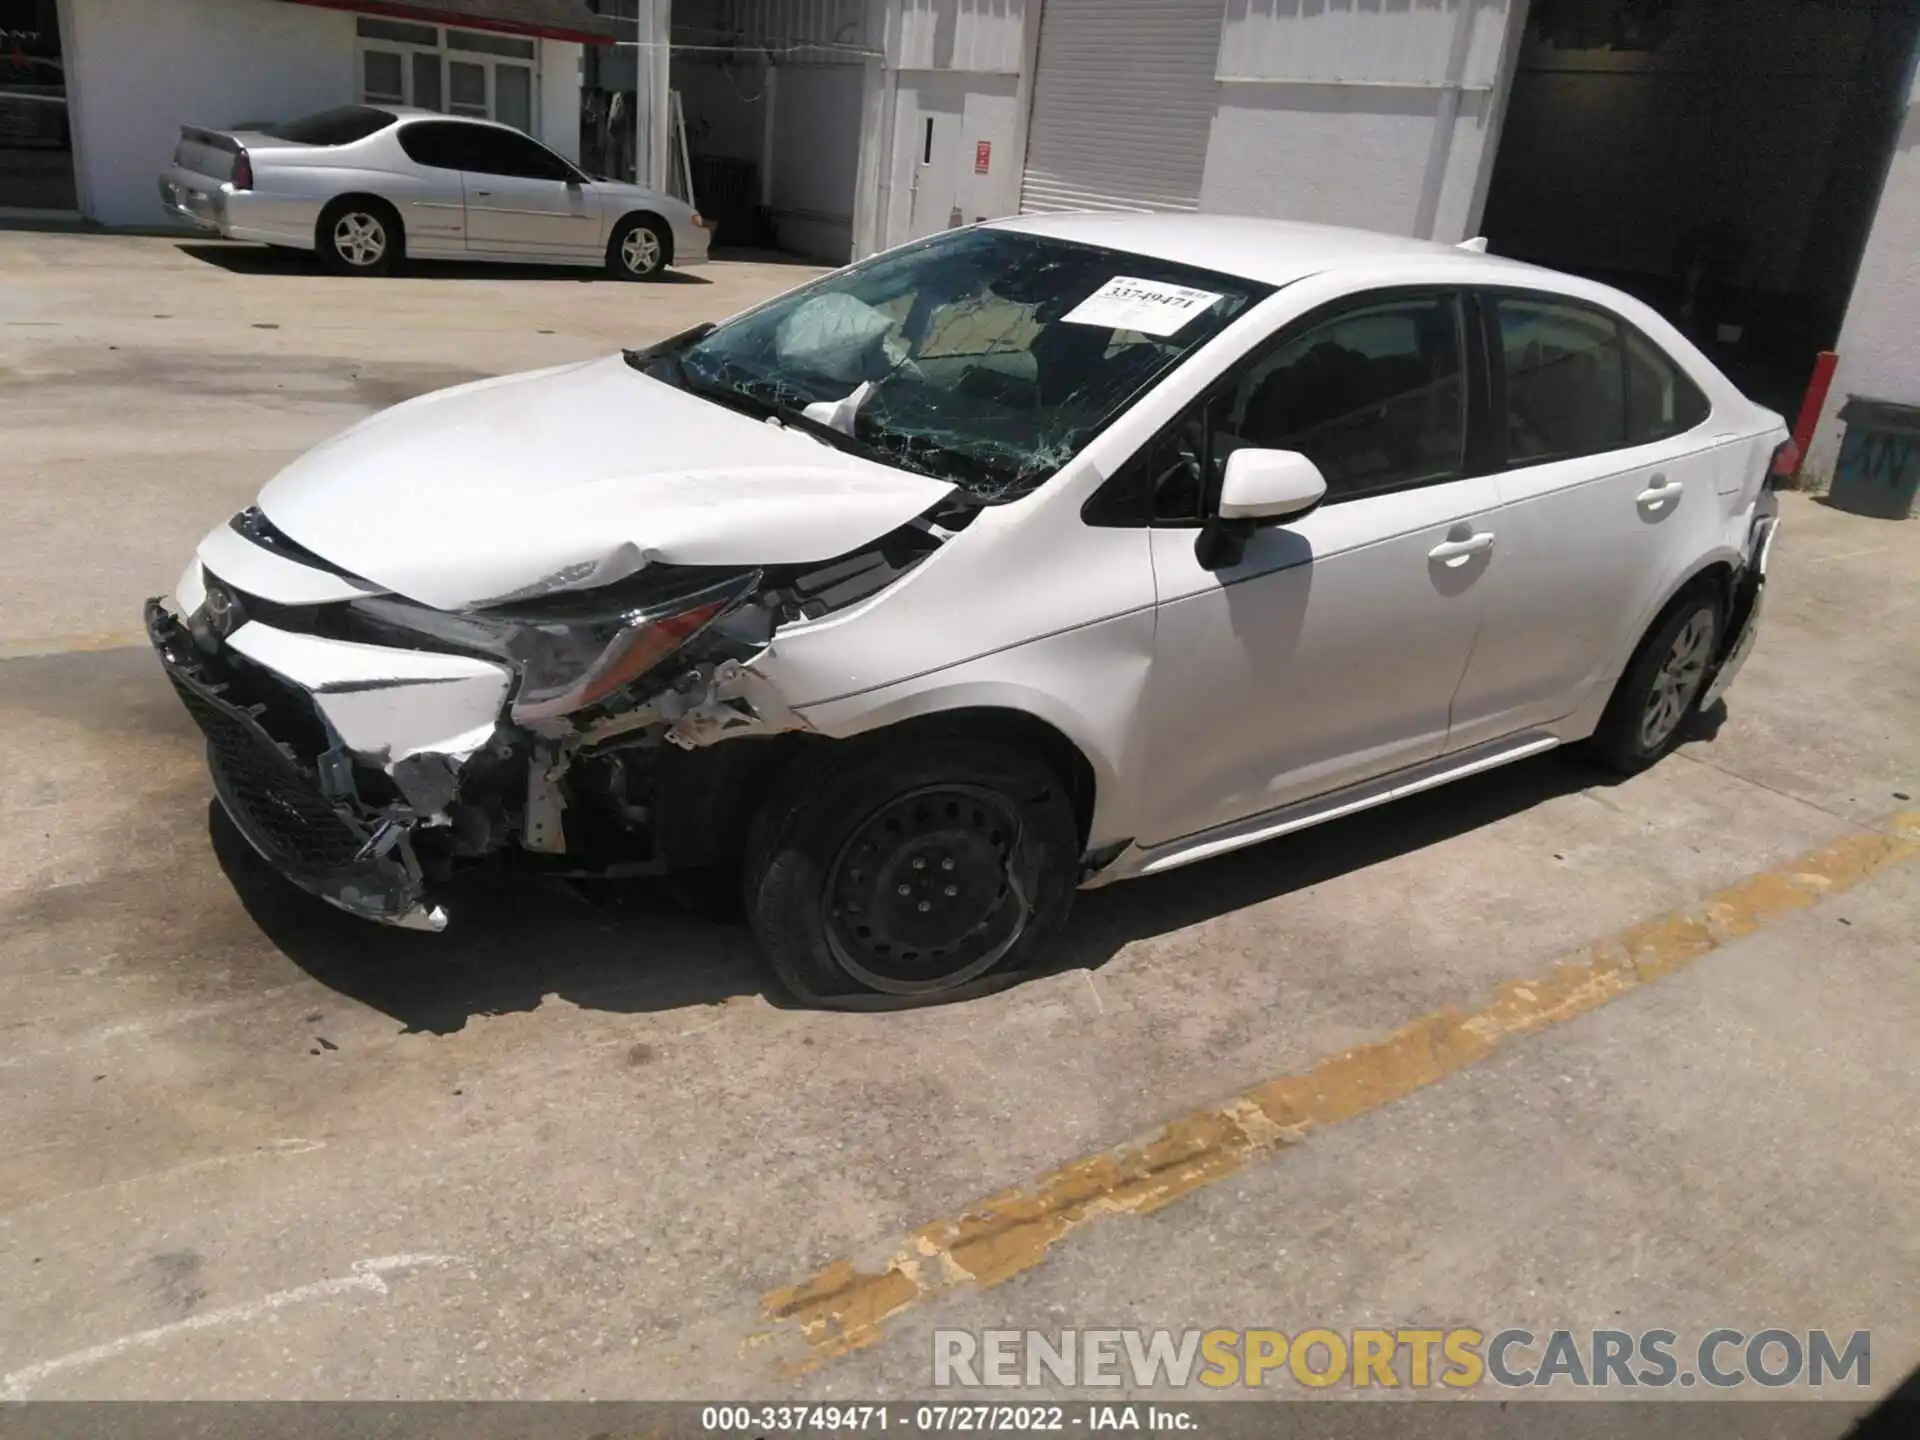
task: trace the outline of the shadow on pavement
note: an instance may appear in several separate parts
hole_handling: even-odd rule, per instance
[[[762,964],[726,880],[704,875],[690,881],[564,882],[523,873],[472,876],[443,893],[452,922],[441,935],[389,929],[343,914],[279,878],[255,855],[216,804],[209,804],[208,827],[216,856],[251,919],[281,952],[323,984],[397,1019],[410,1031],[453,1034],[472,1017],[535,1009],[551,994],[585,1008],[630,1013],[717,1003],[736,995],[761,994],[782,1008],[792,1005]],[[1390,860],[1614,778],[1574,758],[1551,754],[1193,866],[1083,895],[1053,952],[1031,971],[992,979],[944,998],[954,1004],[1034,978],[1078,968],[1096,970],[1136,940],[1184,928]],[[901,1009],[889,1000],[846,1008]]]
[[[441,935],[382,927],[343,913],[281,879],[252,850],[216,802],[209,802],[207,828],[215,856],[247,914],[271,944],[323,985],[400,1021],[408,1032],[457,1033],[473,1017],[535,1010],[551,995],[583,1008],[620,1013],[654,1012],[717,1003],[733,996],[766,993],[771,987],[744,925],[707,920],[665,884],[635,882],[590,890],[532,876],[474,876],[445,892],[450,924]]]
[[[1573,756],[1551,753],[1161,875],[1122,883],[1082,895],[1048,972],[1077,968],[1098,969],[1131,942],[1183,928],[1357,872],[1497,822],[1568,793],[1614,783],[1618,778]]]
[[[1843,1440],[1909,1440],[1920,1433],[1920,1368],[1915,1368],[1899,1386],[1847,1431]]]
[[[628,284],[587,263],[566,266],[409,258],[389,277],[360,277],[368,279],[392,278],[454,280],[534,280],[556,282]],[[311,252],[260,245],[185,241],[177,246],[181,254],[235,274],[257,275],[322,273]],[[690,271],[670,269],[652,281],[638,284],[709,285],[714,282]]]

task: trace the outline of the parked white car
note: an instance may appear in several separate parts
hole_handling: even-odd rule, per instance
[[[216,790],[240,830],[283,873],[339,906],[376,920],[440,929],[445,877],[488,856],[573,874],[622,875],[742,862],[752,927],[782,981],[828,1003],[979,987],[1033,961],[1081,888],[1170,869],[1579,740],[1624,770],[1653,763],[1730,681],[1751,643],[1777,510],[1769,478],[1791,447],[1780,417],[1751,403],[1657,313],[1605,287],[1463,249],[1345,230],[1216,217],[1076,215],[1014,220],[950,232],[844,269],[729,320],[633,353],[445,390],[381,413],[297,460],[201,545],[171,604],[149,603],[148,626],[168,673],[208,735]]]
[[[406,257],[603,266],[618,279],[654,279],[668,267],[704,263],[711,230],[686,203],[646,187],[588,176],[570,162],[511,126],[417,109],[362,105],[336,108],[290,122],[224,131],[184,126],[170,167],[158,180],[167,213],[225,237],[314,252],[327,270],[350,275],[386,274]]]

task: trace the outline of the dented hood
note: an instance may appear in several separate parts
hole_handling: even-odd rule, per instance
[[[649,563],[738,566],[804,563],[836,557],[892,530],[937,503],[955,487],[831,448],[805,433],[771,426],[646,377],[617,356],[447,389],[386,410],[307,453],[267,484],[258,501],[267,518],[296,543],[349,572],[422,603],[450,610],[553,588],[584,588],[613,582]]]

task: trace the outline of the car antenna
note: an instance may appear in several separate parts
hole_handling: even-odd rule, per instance
[[[1461,242],[1455,247],[1465,251],[1482,254],[1486,253],[1488,246],[1488,239],[1482,235]]]

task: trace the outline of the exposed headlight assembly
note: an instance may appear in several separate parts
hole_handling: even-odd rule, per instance
[[[536,725],[603,705],[695,638],[754,591],[761,576],[748,571],[696,590],[661,598],[657,592],[643,599],[626,585],[498,610],[449,613],[390,598],[367,598],[351,602],[351,610],[389,643],[437,642],[435,648],[445,647],[507,661],[519,677],[509,712],[516,723]]]

